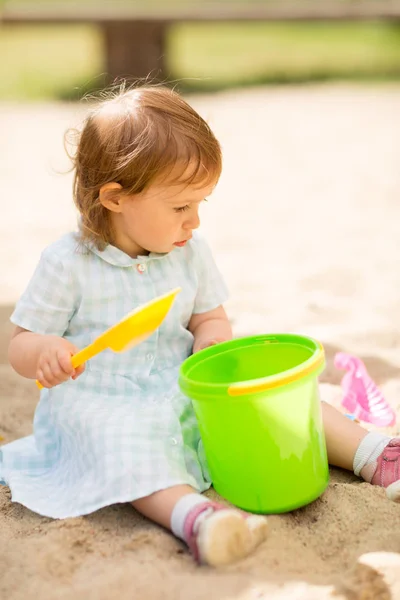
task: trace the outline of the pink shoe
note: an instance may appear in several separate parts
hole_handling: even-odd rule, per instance
[[[197,563],[213,566],[228,565],[250,554],[267,536],[268,529],[267,518],[263,516],[250,514],[212,502],[206,502],[192,509],[186,519],[184,527],[185,539]]]
[[[381,392],[369,375],[363,362],[357,357],[343,353],[337,353],[334,360],[336,368],[348,370],[342,380],[342,387],[344,394],[342,404],[346,410],[354,416],[358,420],[373,424],[379,427],[385,427],[394,425],[396,421],[396,415],[394,411],[386,401]]]
[[[390,499],[396,502],[400,502],[400,438],[394,438],[387,445],[375,463],[368,465],[361,470],[361,474],[364,479],[372,484],[387,488],[387,494]]]

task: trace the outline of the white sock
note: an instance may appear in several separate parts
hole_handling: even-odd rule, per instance
[[[179,499],[173,509],[171,517],[171,529],[175,536],[186,542],[184,534],[184,527],[186,519],[190,511],[195,507],[201,504],[209,503],[212,501],[198,493],[190,493]]]
[[[354,474],[359,476],[362,469],[366,466],[376,462],[378,458],[392,438],[389,437],[377,432],[369,432],[361,441],[354,456],[353,465]]]

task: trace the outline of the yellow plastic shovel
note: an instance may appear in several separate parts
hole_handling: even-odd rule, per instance
[[[152,334],[161,324],[171,307],[176,296],[181,290],[181,288],[177,288],[164,295],[160,296],[137,308],[124,317],[121,321],[107,330],[88,346],[80,351],[71,358],[73,367],[76,368],[99,353],[108,348],[116,352],[122,352],[134,347],[142,342]],[[43,386],[36,380],[37,387],[42,390]]]

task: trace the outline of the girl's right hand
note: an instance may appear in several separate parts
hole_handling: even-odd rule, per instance
[[[71,357],[79,351],[74,345],[67,340],[63,338],[55,336],[49,336],[48,342],[40,353],[37,366],[36,378],[43,387],[50,388],[55,386],[71,378],[76,379],[85,369],[84,364],[75,369],[72,365]]]

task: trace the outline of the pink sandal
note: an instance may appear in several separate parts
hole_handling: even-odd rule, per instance
[[[393,438],[384,449],[382,453],[378,458],[376,462],[363,468],[361,473],[364,479],[372,484],[386,488],[388,497],[395,502],[400,502],[400,438]]]

